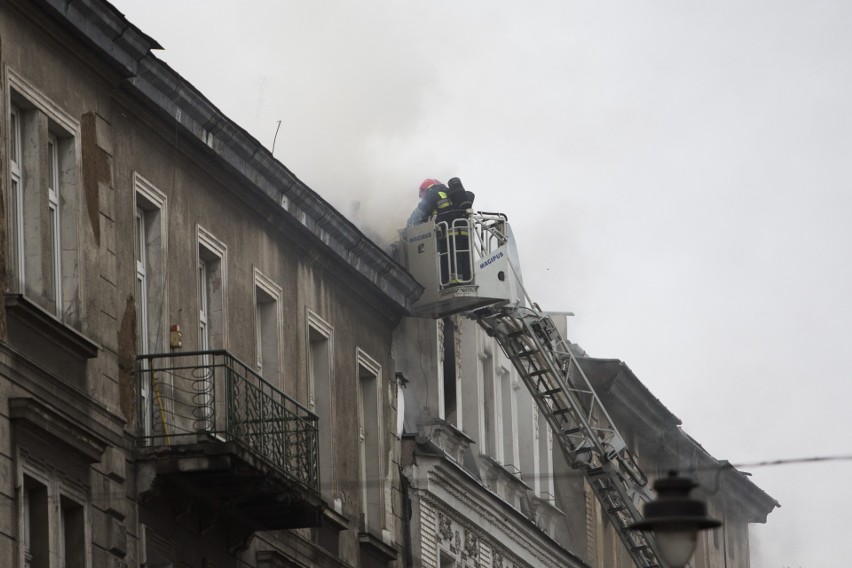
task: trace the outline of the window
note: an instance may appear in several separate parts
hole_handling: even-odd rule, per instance
[[[543,499],[550,501],[555,501],[555,494],[553,468],[553,433],[546,419],[536,408],[535,414],[536,422],[535,432],[538,450],[538,467],[534,470],[539,473],[536,488],[536,493]]]
[[[135,235],[137,354],[161,353],[165,351],[165,313],[166,299],[165,258],[167,242],[167,235],[165,226],[166,214],[166,196],[152,184],[138,173],[134,173],[135,217],[134,229]],[[139,387],[142,405],[143,432],[145,436],[151,435],[152,419],[154,414],[151,378],[151,374],[143,372]]]
[[[20,525],[22,566],[29,568],[50,568],[55,565],[64,568],[84,568],[88,567],[88,534],[87,507],[82,489],[69,482],[63,472],[45,466],[36,468],[25,462],[20,479]],[[56,558],[56,563],[52,564],[51,557]]]
[[[282,384],[280,378],[280,351],[279,328],[281,318],[281,288],[255,268],[254,274],[255,284],[255,314],[256,336],[256,364],[258,372],[275,386],[281,388]]]
[[[24,475],[23,484],[23,525],[25,566],[32,568],[47,568],[49,564],[49,511],[46,480],[41,480],[29,475]]]
[[[439,325],[442,332],[443,344],[443,379],[442,388],[443,394],[442,401],[441,416],[455,426],[461,427],[457,406],[458,390],[458,366],[456,334],[458,330],[455,317],[447,317],[442,319]]]
[[[517,413],[516,394],[519,387],[519,383],[508,368],[501,365],[497,370],[499,377],[499,406],[500,412],[497,420],[500,440],[502,447],[502,454],[499,459],[503,465],[513,473],[519,473],[517,426]]]
[[[13,240],[12,263],[16,277],[13,285],[15,290],[24,291],[24,245],[23,230],[24,232],[22,181],[23,161],[21,139],[21,113],[14,105],[11,109],[10,124],[10,162],[11,180],[10,211],[9,236]]]
[[[356,353],[356,358],[358,393],[360,466],[361,474],[363,530],[379,536],[384,528],[383,509],[383,484],[382,459],[383,451],[382,444],[381,375],[381,368],[379,364],[359,348]]]
[[[197,230],[198,246],[199,346],[201,350],[221,349],[225,348],[225,296],[226,246],[207,231],[199,226]]]
[[[9,135],[9,153],[10,189],[7,197],[8,207],[10,290],[23,295],[62,322],[79,328],[81,324],[79,293],[79,250],[77,234],[77,222],[79,211],[77,183],[79,168],[79,123],[11,69],[7,69],[7,79],[10,86]]]
[[[552,433],[544,417],[539,411],[535,400],[525,391],[516,393],[518,426],[516,434],[520,467],[524,481],[532,487],[535,495],[547,501],[554,501],[554,496],[552,469]]]
[[[51,135],[48,139],[48,174],[47,178],[48,198],[49,254],[52,271],[50,275],[50,283],[45,287],[52,292],[52,297],[57,311],[56,316],[61,315],[58,311],[62,305],[62,286],[61,255],[62,245],[59,206],[59,165],[57,149],[58,143],[55,136]]]
[[[453,555],[447,551],[443,549],[439,549],[439,568],[455,568],[457,563]]]
[[[461,380],[458,381],[460,389],[457,405],[457,411],[460,418],[460,428],[476,442],[476,449],[481,453],[486,453],[487,439],[485,427],[485,416],[483,411],[485,399],[485,363],[484,359],[485,355],[482,345],[484,333],[480,333],[480,326],[471,320],[464,318],[459,318],[456,330],[460,356],[458,367],[461,373]],[[465,355],[479,353],[478,358]]]
[[[533,488],[534,494],[538,496],[541,492],[539,486],[542,473],[539,468],[538,423],[538,415],[534,400],[526,393],[518,393],[517,407],[519,428],[517,433],[519,454],[519,467],[524,481]]]
[[[226,248],[224,244],[203,228],[197,226],[197,281],[199,326],[198,349],[204,353],[200,357],[201,367],[205,370],[196,387],[195,407],[193,411],[196,419],[196,430],[210,430],[216,421],[222,422],[216,425],[217,430],[224,428],[225,400],[222,396],[214,396],[215,392],[224,393],[224,377],[217,377],[209,350],[225,349],[225,292]],[[218,408],[213,407],[218,404]]]
[[[479,356],[481,368],[483,391],[483,403],[481,409],[482,417],[483,453],[490,455],[499,461],[499,454],[503,447],[498,442],[498,399],[499,391],[495,382],[495,374],[494,361],[490,350],[483,350]]]
[[[178,544],[175,540],[167,538],[158,534],[150,527],[141,523],[139,526],[139,562],[141,567],[148,568],[173,568],[177,565],[176,561]]]
[[[59,526],[60,536],[59,540],[61,564],[62,568],[83,568],[85,564],[85,510],[83,505],[66,495],[61,495],[59,500],[60,506],[60,522]]]
[[[334,484],[334,438],[331,434],[334,430],[334,417],[332,393],[332,326],[309,309],[307,313],[308,331],[308,359],[309,397],[310,408],[319,416],[319,453],[321,494],[330,504],[335,497]]]
[[[135,205],[135,229],[137,313],[139,354],[160,353],[166,350],[165,308],[166,304],[165,269],[165,261],[167,246],[166,237],[166,196],[147,180],[137,173],[134,173]]]

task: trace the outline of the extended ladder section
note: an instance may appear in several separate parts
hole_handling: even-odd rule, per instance
[[[588,380],[572,351],[549,317],[532,308],[483,308],[470,315],[499,343],[522,377],[524,382],[550,426],[570,465],[583,473],[636,565],[642,568],[662,567],[655,544],[646,533],[630,530],[628,526],[642,518],[638,511],[639,504],[650,500],[651,496],[647,489],[647,481]]]
[[[498,343],[517,369],[538,407],[550,426],[570,466],[582,472],[637,567],[642,568],[663,568],[653,537],[647,533],[630,530],[629,525],[642,519],[639,504],[652,500],[645,477],[595,392],[570,347],[550,318],[525,297],[519,273],[517,258],[506,217],[502,214],[476,213],[463,220],[455,220],[450,227],[440,221],[422,223],[401,231],[401,250],[408,269],[426,289],[414,306],[417,314],[438,317],[461,312],[476,320]],[[461,283],[453,283],[453,266],[471,265]],[[461,247],[446,238],[462,228],[468,237]]]

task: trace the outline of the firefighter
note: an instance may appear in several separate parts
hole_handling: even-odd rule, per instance
[[[419,190],[420,202],[409,218],[408,225],[412,225],[424,222],[430,218],[436,216],[445,211],[449,211],[452,206],[452,202],[449,197],[449,191],[446,185],[435,179],[426,179],[421,184]]]
[[[422,182],[419,189],[420,202],[409,218],[408,226],[424,222],[430,218],[436,218],[441,221],[445,218],[458,218],[466,214],[465,212],[472,207],[474,197],[473,193],[465,190],[459,178],[455,177],[450,179],[447,186],[436,179],[427,179]]]
[[[471,282],[471,262],[468,211],[472,206],[474,194],[465,190],[459,178],[452,178],[446,186],[438,180],[430,178],[422,182],[419,189],[420,202],[409,218],[408,225],[414,225],[434,218],[436,225],[442,285],[456,285]]]

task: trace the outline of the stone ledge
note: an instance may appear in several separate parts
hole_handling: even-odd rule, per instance
[[[108,445],[108,441],[102,438],[94,432],[78,423],[72,421],[35,399],[31,398],[11,398],[9,402],[9,413],[11,421],[17,426],[27,427],[43,435],[49,436],[53,441],[57,441],[74,450],[85,458],[90,463],[99,462],[103,453]]]

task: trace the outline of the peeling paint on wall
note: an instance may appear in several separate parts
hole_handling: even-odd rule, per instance
[[[98,146],[97,135],[97,116],[92,112],[82,115],[81,126],[83,185],[84,193],[88,214],[96,245],[100,246],[99,201],[99,183],[112,184],[111,160],[109,154]]]
[[[119,393],[120,398],[119,405],[129,425],[135,424],[136,410],[136,392],[134,376],[137,340],[136,335],[136,316],[135,301],[132,296],[128,296],[118,332]]]

